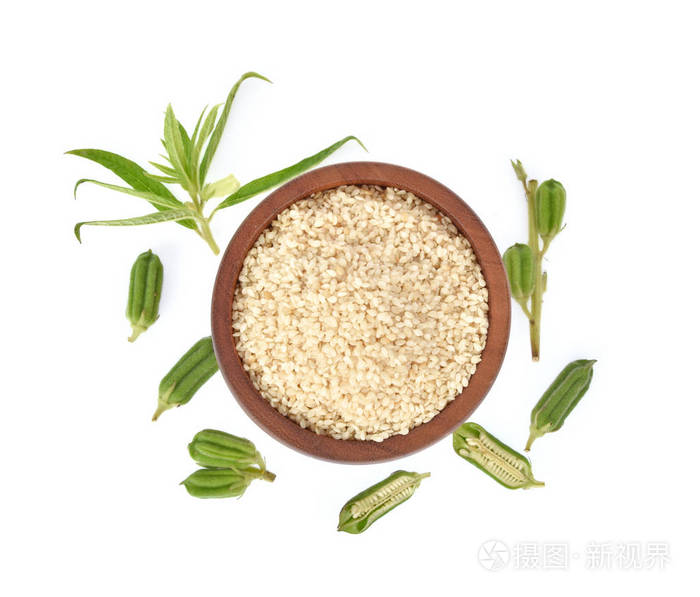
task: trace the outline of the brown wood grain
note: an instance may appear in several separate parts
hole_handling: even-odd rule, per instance
[[[506,275],[499,252],[490,234],[478,217],[457,195],[439,182],[416,171],[395,165],[373,162],[352,162],[328,166],[311,171],[289,182],[272,193],[255,208],[237,230],[224,253],[215,282],[212,303],[212,328],[213,342],[220,369],[230,389],[248,415],[269,434],[292,448],[313,456],[332,461],[352,463],[368,463],[388,460],[403,456],[426,447],[450,433],[471,415],[487,394],[500,369],[506,351],[510,326],[510,297]],[[395,187],[409,191],[440,209],[469,240],[481,266],[489,293],[489,330],[482,358],[467,387],[432,420],[414,428],[406,435],[395,435],[381,442],[353,440],[337,440],[305,429],[273,408],[257,391],[243,368],[232,337],[232,307],[235,287],[244,258],[260,234],[278,214],[295,202],[317,192],[348,184],[370,184]]]

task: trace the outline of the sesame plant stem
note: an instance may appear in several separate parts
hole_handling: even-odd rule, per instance
[[[132,343],[148,328],[145,327],[136,325],[132,327],[132,332],[131,336],[128,337],[128,341]]]
[[[532,309],[530,319],[531,352],[533,361],[538,361],[540,354],[540,333],[544,288],[544,277],[542,271],[542,265],[544,256],[550,245],[550,240],[544,240],[542,249],[537,251],[535,262],[535,287],[531,298],[532,304]]]
[[[269,482],[273,482],[275,480],[276,476],[275,474],[269,471],[264,471],[261,476],[260,478],[265,481]]]
[[[534,179],[529,180],[526,172],[520,160],[510,160],[517,179],[521,182],[526,196],[528,219],[528,244],[516,243],[504,252],[503,257],[513,299],[519,304],[529,321],[529,327],[532,361],[539,361],[543,295],[547,289],[547,273],[543,271],[543,260],[553,238],[563,229],[562,225],[566,202],[566,192],[562,184],[556,180],[549,179],[540,184]],[[543,244],[540,249],[540,238]]]
[[[540,351],[540,329],[542,309],[542,295],[543,291],[542,276],[542,253],[538,251],[536,254],[535,269],[535,287],[531,298],[532,304],[532,315],[530,318],[530,337],[532,361],[539,361]]]
[[[531,311],[526,311],[529,321],[531,352],[533,361],[539,361],[540,347],[540,329],[543,287],[542,280],[542,258],[545,251],[540,251],[536,221],[535,198],[538,183],[535,179],[523,183],[526,195],[528,208],[528,243],[535,258],[535,287],[531,299]]]
[[[528,210],[528,244],[532,250],[534,255],[537,255],[539,251],[539,244],[536,223],[535,198],[537,187],[537,180],[530,180],[529,182],[523,183],[527,200]]]
[[[251,467],[239,468],[234,466],[230,467],[253,479],[260,479],[269,482],[273,482],[276,478],[276,474],[273,473],[267,470],[262,470],[255,467]]]
[[[215,255],[219,254],[220,250],[212,234],[208,219],[203,217],[199,218],[199,226],[202,238],[205,240]]]

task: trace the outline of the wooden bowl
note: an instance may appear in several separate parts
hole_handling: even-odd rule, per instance
[[[435,180],[413,170],[390,164],[370,162],[353,162],[328,166],[311,171],[289,182],[272,193],[255,208],[236,231],[223,256],[215,282],[212,305],[212,324],[213,342],[220,369],[229,387],[247,414],[261,427],[278,440],[297,450],[322,459],[350,463],[366,463],[383,461],[403,456],[426,447],[447,435],[468,418],[484,398],[500,369],[506,350],[510,326],[510,297],[506,274],[497,248],[491,236],[477,216],[457,195]],[[235,286],[245,257],[259,236],[277,215],[296,201],[304,199],[313,193],[348,184],[365,184],[395,187],[409,191],[433,205],[448,216],[470,243],[482,268],[489,294],[489,329],[482,359],[464,390],[430,421],[413,428],[407,435],[395,435],[381,442],[336,439],[304,429],[271,406],[257,391],[243,367],[232,338],[232,308]]]

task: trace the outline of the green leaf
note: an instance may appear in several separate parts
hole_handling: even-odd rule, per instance
[[[66,152],[95,162],[110,170],[137,191],[142,191],[152,193],[166,199],[176,202],[179,207],[183,204],[162,183],[147,176],[147,172],[136,163],[115,153],[97,149],[77,149]],[[195,221],[180,221],[179,224],[191,229],[196,229]],[[159,210],[167,209],[160,206],[154,205]]]
[[[172,221],[178,221],[187,220],[192,218],[193,212],[188,208],[183,208],[157,212],[142,216],[126,219],[99,221],[90,221],[80,222],[75,225],[74,232],[78,240],[81,242],[80,231],[83,225],[102,226],[133,226],[144,225]]]
[[[235,192],[241,187],[240,183],[233,174],[231,174],[215,182],[205,185],[201,194],[204,201],[208,200],[215,197],[222,197]]]
[[[181,176],[185,185],[189,185],[190,181],[188,173],[185,147],[183,141],[179,128],[179,124],[176,119],[171,105],[169,104],[166,110],[164,125],[164,144],[171,163]]]
[[[206,105],[199,117],[195,127],[191,138],[193,143],[196,141],[200,125],[208,107]]]
[[[183,124],[178,120],[176,120],[181,136],[181,137],[186,150],[189,145],[190,145],[190,139],[188,134]]]
[[[163,173],[172,177],[176,177],[177,175],[177,171],[170,167],[150,161],[149,162],[150,164],[159,170]]]
[[[180,121],[177,121],[178,126],[184,147],[187,171],[190,179],[194,180],[194,176],[195,168],[192,163],[192,143],[189,137],[185,128]]]
[[[191,138],[191,145],[190,166],[193,177],[198,179],[199,172],[198,168],[201,150],[201,146],[197,142],[199,132],[202,121],[207,110],[208,105],[201,113],[193,130]],[[198,185],[201,186],[201,181],[198,180]]]
[[[269,79],[255,72],[247,72],[238,80],[229,93],[220,118],[214,130],[206,150],[204,154],[200,168],[199,180],[203,183],[206,179],[206,175],[221,138],[236,94],[242,82],[249,78],[256,78],[272,83]]]
[[[74,190],[74,197],[77,198],[77,190],[80,185],[86,182],[92,183],[109,189],[145,199],[154,206],[169,209],[176,209],[182,205],[180,203],[171,199],[166,199],[152,193],[139,191],[126,187],[105,183],[92,179],[80,179],[76,184]]]
[[[157,181],[169,184],[179,184],[180,180],[179,179],[167,176],[163,176],[147,173],[147,175]]]
[[[511,160],[511,164],[515,172],[516,176],[523,184],[527,184],[527,175],[522,164],[520,160]]]
[[[204,143],[211,133],[214,127],[218,110],[220,105],[215,105],[206,117],[198,138],[195,143],[195,152],[200,153],[203,147]],[[204,182],[201,176],[201,169],[200,172],[200,182]]]
[[[171,200],[179,205],[182,205],[170,191],[163,185],[145,176],[146,171],[134,162],[117,154],[101,150],[93,149],[79,149],[66,152],[67,154],[75,155],[89,159],[97,163],[110,170],[119,177],[136,190],[152,193],[161,197]]]
[[[185,155],[191,148],[191,142],[188,134],[184,126],[178,119],[177,123],[180,134],[185,151]]]
[[[295,177],[320,163],[346,143],[352,140],[356,141],[367,152],[366,148],[359,139],[353,136],[348,136],[341,140],[313,155],[306,158],[291,166],[259,178],[252,181],[242,186],[234,193],[230,195],[215,208],[214,212],[234,205],[270,189],[279,185]]]

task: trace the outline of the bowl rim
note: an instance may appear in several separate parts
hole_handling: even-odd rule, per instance
[[[212,339],[217,360],[226,384],[248,416],[273,438],[298,451],[328,461],[348,463],[375,463],[402,457],[427,447],[449,434],[472,414],[488,393],[502,365],[508,342],[510,327],[510,293],[506,274],[498,249],[489,232],[473,210],[455,193],[437,181],[417,171],[393,164],[367,161],[340,163],[312,170],[280,186],[255,207],[234,233],[221,259],[213,290],[211,312]],[[395,187],[409,191],[441,210],[469,241],[482,269],[489,295],[489,329],[481,360],[467,387],[430,421],[417,426],[404,435],[394,435],[380,442],[368,440],[343,440],[317,434],[282,414],[260,395],[243,367],[232,337],[232,308],[235,288],[244,258],[259,236],[284,209],[316,192],[351,184],[362,184]]]

